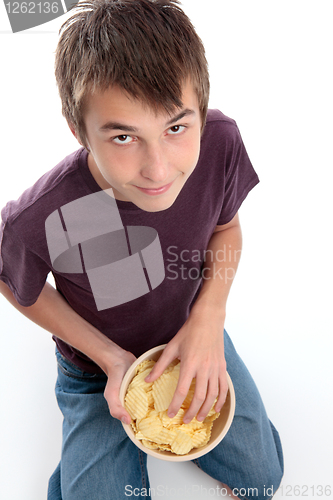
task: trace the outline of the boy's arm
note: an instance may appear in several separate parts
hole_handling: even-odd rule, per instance
[[[238,214],[234,218],[227,224],[223,226],[217,226],[209,242],[203,269],[203,286],[186,322],[176,335],[167,345],[161,357],[154,367],[147,381],[153,381],[157,379],[174,359],[178,358],[181,362],[180,376],[176,390],[168,412],[170,417],[177,413],[189,389],[192,379],[196,378],[195,392],[191,405],[183,419],[185,423],[191,421],[196,414],[199,421],[206,417],[218,394],[218,400],[214,408],[218,411],[222,408],[228,389],[227,383],[223,336],[227,297],[239,263],[242,244],[242,237]]]
[[[19,304],[6,284],[0,281],[0,291],[14,307],[31,320],[92,359],[106,373],[108,380],[104,394],[109,406],[111,416],[130,424],[130,416],[120,403],[119,396],[119,389],[124,375],[129,367],[136,359],[134,355],[118,346],[74,311],[58,291],[47,282],[37,300],[31,307],[24,307]]]

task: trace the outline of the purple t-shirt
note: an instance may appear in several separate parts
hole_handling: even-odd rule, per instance
[[[118,345],[138,356],[154,346],[166,343],[175,335],[185,322],[201,287],[201,271],[204,266],[205,252],[216,225],[226,224],[234,217],[247,194],[259,181],[248,157],[235,121],[227,117],[217,110],[209,110],[206,125],[202,136],[200,156],[197,165],[172,206],[160,212],[146,212],[130,202],[116,201],[123,227],[145,226],[157,232],[163,256],[165,277],[156,287],[132,300],[115,306],[98,310],[87,272],[62,272],[55,268],[46,234],[46,222],[65,205],[102,191],[89,171],[87,160],[87,151],[82,148],[68,156],[54,168],[43,176],[16,201],[10,201],[1,212],[2,219],[0,234],[0,279],[8,285],[18,302],[24,306],[30,306],[36,301],[45,283],[49,271],[53,273],[57,289],[65,298],[74,310]],[[58,348],[62,354],[84,370],[94,373],[102,372],[89,358],[55,337]]]

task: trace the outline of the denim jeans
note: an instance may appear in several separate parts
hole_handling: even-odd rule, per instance
[[[106,382],[106,376],[89,374],[81,370],[65,358],[57,350],[58,370],[58,377],[56,385],[56,394],[59,406],[63,414],[63,440],[61,461],[49,481],[48,500],[122,500],[126,497],[126,485],[137,492],[149,491],[149,480],[147,472],[147,456],[132,443],[125,433],[120,422],[111,416],[103,394]],[[268,418],[260,396],[252,378],[236,351],[225,330],[225,354],[228,372],[233,382],[236,396],[236,409],[234,419],[228,433],[219,445],[209,453],[193,461],[196,465],[216,480],[226,484],[231,488],[236,488],[246,498],[256,500],[265,500],[271,497],[280,484],[283,473],[283,457],[279,434]]]

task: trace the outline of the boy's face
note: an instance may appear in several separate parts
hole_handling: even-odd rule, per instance
[[[149,212],[165,210],[172,205],[197,164],[200,150],[201,120],[197,97],[190,82],[184,85],[182,100],[183,106],[170,115],[163,110],[156,112],[130,97],[121,89],[115,86],[104,92],[97,92],[90,95],[86,102],[84,118],[88,145],[90,152],[88,158],[88,166],[95,179],[102,189],[112,188],[116,199],[132,202],[140,208]]]

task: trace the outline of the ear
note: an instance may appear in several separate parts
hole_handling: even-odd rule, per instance
[[[77,140],[80,144],[82,146],[83,146],[82,142],[78,134],[77,133],[75,128],[73,124],[69,122],[68,123],[69,127],[72,133]]]

